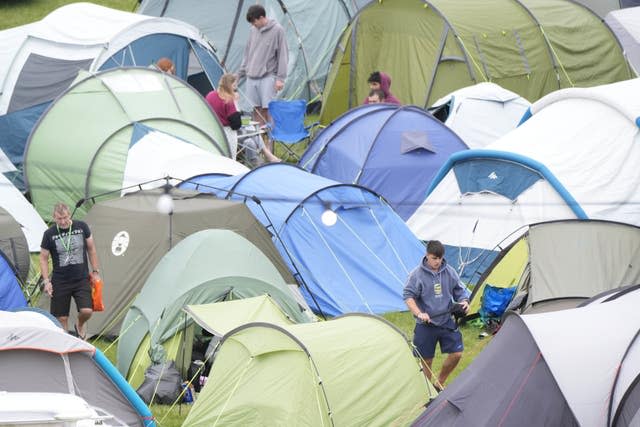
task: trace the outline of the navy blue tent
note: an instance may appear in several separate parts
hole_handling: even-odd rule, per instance
[[[28,306],[23,293],[17,276],[17,272],[2,251],[0,251],[0,310],[10,310],[15,308]]]
[[[307,171],[341,182],[362,185],[382,195],[405,221],[426,198],[428,188],[434,176],[452,153],[468,149],[467,145],[450,129],[423,109],[413,106],[401,106],[386,104],[369,104],[350,110],[335,120],[316,137],[300,160],[299,165]]]
[[[328,315],[337,315],[349,312],[381,313],[407,309],[401,295],[408,272],[417,265],[424,253],[424,247],[380,196],[363,187],[340,183],[308,173],[297,167],[281,163],[272,163],[255,169],[245,174],[227,177],[213,176],[199,176],[184,182],[181,186],[215,194],[219,197],[244,201],[258,219],[274,236],[274,243],[300,283],[304,295],[312,308]],[[336,224],[322,220],[323,214],[331,217],[331,211]]]

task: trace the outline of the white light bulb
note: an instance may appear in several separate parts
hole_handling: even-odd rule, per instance
[[[158,211],[163,214],[171,214],[173,211],[174,205],[172,197],[168,194],[162,194],[157,201],[156,207]]]
[[[326,209],[322,214],[321,216],[321,220],[324,225],[329,227],[335,225],[337,221],[337,215],[334,211],[330,209]]]

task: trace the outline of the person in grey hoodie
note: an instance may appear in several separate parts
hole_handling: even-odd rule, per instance
[[[267,19],[264,7],[260,5],[251,5],[248,10],[246,17],[247,21],[252,25],[240,68],[237,74],[239,79],[246,77],[245,91],[249,101],[254,105],[253,119],[261,124],[271,121],[268,111],[268,104],[284,86],[287,74],[288,60],[288,50],[285,32],[282,26],[272,19]]]
[[[454,370],[461,358],[463,350],[462,336],[452,316],[452,311],[456,303],[466,313],[469,307],[468,301],[469,293],[462,284],[457,273],[444,259],[444,245],[436,239],[428,242],[426,255],[421,262],[409,275],[403,291],[403,297],[407,306],[416,319],[416,325],[414,331],[414,343],[422,363],[424,373],[428,380],[432,380],[431,366],[435,352],[436,344],[440,343],[441,353],[448,353],[434,386],[440,391],[449,375]]]

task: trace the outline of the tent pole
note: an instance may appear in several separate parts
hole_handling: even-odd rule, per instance
[[[311,297],[319,313],[324,320],[327,320],[327,318],[320,307],[314,295],[311,291],[297,267],[292,257],[283,241],[281,239],[266,211],[263,207],[260,199],[256,196],[251,196],[252,201],[253,201],[259,206],[263,213],[269,224],[266,228],[269,229],[270,227],[273,231],[274,235],[280,243],[290,261],[292,266],[295,271],[293,275],[304,287],[307,291]],[[246,197],[245,200],[246,203]]]

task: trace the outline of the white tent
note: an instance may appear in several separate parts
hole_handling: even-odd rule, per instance
[[[493,250],[508,235],[523,225],[557,219],[583,218],[602,219],[640,225],[640,136],[637,119],[640,115],[640,78],[608,85],[585,89],[567,89],[551,93],[532,105],[530,117],[519,127],[484,149],[471,150],[453,155],[436,177],[425,201],[407,222],[411,230],[422,240],[437,239],[446,244],[464,249],[449,254],[448,261],[460,266],[485,262],[483,252]]]
[[[524,114],[530,106],[530,102],[517,94],[501,87],[495,83],[483,82],[478,84],[457,90],[436,101],[429,110],[450,128],[455,131],[470,148],[481,148],[495,141],[510,131],[516,128]]]
[[[18,169],[22,170],[22,155],[29,134],[48,105],[71,85],[81,69],[93,73],[122,66],[150,67],[161,58],[168,57],[174,62],[177,76],[198,90],[203,95],[216,86],[224,70],[209,42],[195,27],[183,22],[168,18],[156,18],[112,9],[89,3],[72,3],[57,9],[41,20],[34,23],[0,32],[0,148],[7,154]]]
[[[29,203],[18,189],[0,172],[0,206],[8,212],[21,226],[23,233],[27,240],[30,252],[36,252],[40,250],[40,245],[43,234],[47,227],[43,220],[38,214],[33,206]]]
[[[596,13],[603,18],[611,11],[634,6],[640,5],[640,1],[636,0],[576,0],[577,2],[582,4],[592,10]]]
[[[0,390],[10,392],[35,393],[45,391],[53,393],[64,393],[81,397],[94,409],[106,418],[108,425],[124,425],[146,427],[155,427],[150,411],[131,387],[117,372],[113,366],[103,354],[91,344],[69,334],[53,323],[55,319],[47,317],[48,313],[40,313],[32,311],[10,312],[0,311]],[[41,406],[43,419],[48,407],[35,401],[33,407]],[[67,419],[72,420],[68,412]],[[56,425],[68,425],[60,422]]]
[[[250,171],[247,167],[230,158],[207,151],[196,145],[161,131],[140,124],[136,124],[126,160],[122,185],[122,194],[141,189],[151,189],[163,185],[162,178],[169,177],[179,180],[170,180],[170,185],[176,185],[185,180],[198,175],[212,174],[235,175]]]
[[[608,13],[605,18],[605,22],[607,23],[618,38],[623,48],[626,58],[637,75],[640,70],[640,7],[635,7],[617,10],[614,10]]]
[[[50,100],[63,91],[76,76],[79,69],[86,69],[91,72],[123,65],[148,66],[164,56],[174,59],[178,76],[185,79],[196,72],[195,68],[211,71],[200,64],[214,62],[218,65],[217,76],[211,76],[212,83],[216,84],[222,69],[207,40],[198,29],[181,21],[168,18],[156,18],[117,10],[89,3],[73,3],[57,9],[41,20],[34,23],[0,32],[0,115]],[[157,38],[148,36],[175,36],[175,38]],[[186,52],[180,50],[186,44]]]

